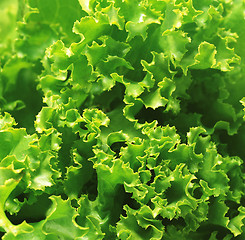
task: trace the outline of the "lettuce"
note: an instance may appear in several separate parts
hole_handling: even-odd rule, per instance
[[[0,75],[0,235],[2,240],[23,239],[51,240],[96,239],[147,239],[151,240],[166,239],[245,239],[245,226],[244,164],[245,154],[243,147],[245,132],[244,114],[245,100],[244,90],[245,42],[244,1],[240,0],[176,0],[172,1],[164,0],[73,0],[69,1],[25,0],[1,0]]]

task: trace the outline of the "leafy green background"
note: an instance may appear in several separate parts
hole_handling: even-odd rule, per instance
[[[2,240],[23,239],[50,240],[97,239],[146,240],[199,239],[219,240],[244,239],[245,219],[244,159],[245,125],[244,120],[245,90],[245,41],[244,0],[129,0],[55,0],[1,0],[0,5],[0,149],[0,236]]]

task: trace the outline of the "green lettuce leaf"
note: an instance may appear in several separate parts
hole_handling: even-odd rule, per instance
[[[245,140],[244,49],[244,0],[219,0],[215,1],[181,0],[168,1],[164,0],[73,0],[69,1],[25,0],[2,0],[0,4],[0,156],[0,238],[4,240],[25,239],[47,240],[70,239],[144,239],[148,240],[169,239],[202,239],[219,240],[244,239],[245,206],[244,163],[245,156],[243,144]]]

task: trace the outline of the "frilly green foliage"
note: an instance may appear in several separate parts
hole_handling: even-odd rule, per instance
[[[2,240],[47,240],[110,239],[133,240],[169,240],[200,239],[219,240],[245,240],[245,174],[244,161],[245,125],[244,121],[245,93],[245,40],[244,1],[239,0],[77,0],[1,0],[0,5],[0,159],[0,235]]]

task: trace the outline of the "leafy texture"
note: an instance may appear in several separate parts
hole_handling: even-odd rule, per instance
[[[177,239],[241,240],[245,238],[245,184],[244,180],[245,104],[245,59],[245,42],[244,1],[240,0],[173,0],[124,0],[55,0],[1,0],[0,5],[0,214],[0,238],[4,240],[24,239],[45,240],[113,239],[128,240],[170,240]]]

